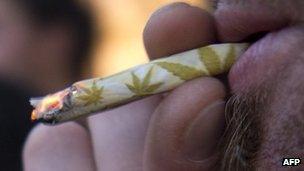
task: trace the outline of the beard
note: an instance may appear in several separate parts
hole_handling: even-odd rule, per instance
[[[221,149],[222,153],[221,162],[222,166],[222,170],[244,170],[253,169],[254,161],[257,155],[257,153],[261,145],[261,134],[262,132],[260,122],[260,112],[264,110],[262,103],[265,99],[262,98],[259,92],[252,93],[248,93],[240,95],[232,95],[227,102],[226,107],[225,113],[227,126],[225,131],[223,144]]]
[[[295,58],[288,63],[286,63],[275,71],[268,75],[264,81],[240,92],[237,92],[228,99],[225,112],[227,124],[225,133],[221,145],[221,166],[222,170],[245,170],[268,169],[275,169],[282,168],[282,162],[283,158],[292,157],[304,157],[304,79],[303,75],[304,69],[304,55],[302,54],[299,58]]]

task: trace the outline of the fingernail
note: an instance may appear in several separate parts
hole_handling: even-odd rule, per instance
[[[185,155],[189,160],[196,161],[200,161],[206,159],[210,157],[214,154],[216,150],[224,129],[225,120],[224,113],[225,103],[223,100],[219,100],[206,107],[200,112],[199,112],[197,116],[190,125],[187,130],[185,134]]]

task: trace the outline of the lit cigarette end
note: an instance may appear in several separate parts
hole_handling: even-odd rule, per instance
[[[36,110],[33,110],[31,116],[31,120],[34,121],[38,119],[37,113]]]
[[[32,98],[30,99],[30,103],[33,107],[37,107],[40,102],[41,102],[43,98],[39,97],[37,98]]]

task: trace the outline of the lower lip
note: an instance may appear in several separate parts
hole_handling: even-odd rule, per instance
[[[251,67],[250,60],[251,56],[246,54],[248,50],[247,50],[233,66],[230,71],[228,75],[228,79],[230,87],[233,93],[245,87],[246,85],[244,80],[248,75],[249,74],[248,71],[252,69],[249,68]]]
[[[228,75],[228,78],[232,93],[235,93],[241,91],[247,91],[248,89],[257,88],[262,84],[268,79],[272,79],[279,70],[283,66],[293,57],[292,53],[297,54],[296,49],[296,47],[292,47],[289,45],[295,45],[300,44],[297,42],[298,38],[292,35],[296,33],[294,29],[283,29],[285,30],[276,31],[269,33],[259,40],[251,45],[231,69]]]
[[[233,94],[237,91],[241,91],[248,88],[253,86],[262,82],[263,79],[265,74],[269,71],[269,66],[273,64],[273,58],[276,56],[269,54],[268,46],[269,47],[269,43],[273,41],[272,39],[272,35],[269,35],[259,40],[250,46],[246,51],[239,59],[236,63],[231,69],[228,75],[229,84]]]

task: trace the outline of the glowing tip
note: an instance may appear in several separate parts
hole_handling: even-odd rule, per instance
[[[38,119],[37,112],[34,110],[33,109],[31,116],[31,120],[34,121]]]

